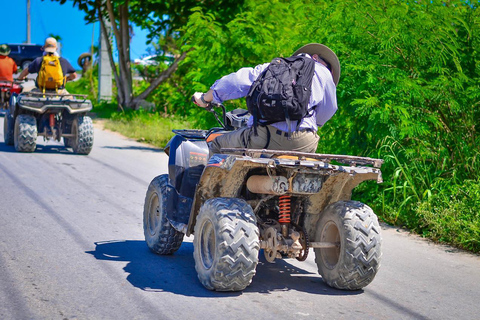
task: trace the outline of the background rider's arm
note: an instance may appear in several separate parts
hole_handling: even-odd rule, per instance
[[[63,73],[65,76],[67,81],[71,81],[77,78],[76,70],[73,67],[69,62],[68,60],[62,57],[59,58]]]
[[[22,80],[26,78],[25,77],[29,74],[28,68],[24,68],[26,69],[23,69],[19,76],[17,78],[18,80]]]
[[[76,79],[77,75],[76,72],[72,72],[74,73],[71,73],[66,76],[66,80],[69,81],[74,81],[72,80]]]

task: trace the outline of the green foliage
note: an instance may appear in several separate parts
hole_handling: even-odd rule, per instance
[[[141,108],[140,110],[136,111],[129,110],[125,112],[117,113],[113,113],[109,121],[105,123],[105,127],[110,130],[119,132],[138,141],[148,143],[160,148],[164,147],[173,135],[172,130],[175,129],[186,129],[190,127],[189,123],[179,117],[170,117],[154,113],[147,112]]]
[[[419,224],[417,230],[422,231],[423,235],[440,242],[452,244],[463,249],[475,252],[480,252],[480,180],[464,180],[458,184],[444,185],[442,191],[436,194],[428,201],[422,202],[416,210],[419,216]]]
[[[194,92],[207,90],[218,78],[244,67],[252,67],[278,56],[288,56],[303,44],[314,42],[326,44],[336,52],[340,60],[342,71],[337,93],[339,109],[334,117],[321,128],[318,152],[378,157],[386,160],[382,169],[384,182],[381,186],[371,182],[360,185],[353,196],[373,206],[383,220],[412,229],[435,240],[447,242],[479,253],[479,202],[480,140],[478,131],[480,114],[480,11],[471,3],[463,1],[425,1],[377,0],[360,2],[351,0],[268,0],[262,1],[246,0],[235,7],[225,7],[225,14],[220,10],[210,10],[200,1],[195,8],[189,7],[175,29],[180,40],[174,43],[184,51],[191,50],[175,74],[148,98],[157,105],[155,112],[135,115],[143,119],[165,118],[168,113],[189,120],[193,127],[207,128],[215,124],[213,117],[191,103],[190,98]],[[226,102],[227,109],[245,107],[244,99]],[[135,90],[141,91],[147,83],[138,81]],[[122,119],[133,121],[133,117],[121,115]],[[189,126],[182,122],[173,127]],[[154,74],[159,70],[143,70]]]
[[[431,1],[427,2],[383,1],[358,2],[354,1],[283,1],[270,0],[260,3],[246,0],[244,10],[231,21],[225,24],[218,23],[213,16],[196,9],[191,16],[185,34],[187,46],[195,48],[183,65],[189,68],[184,78],[191,88],[190,92],[204,91],[218,78],[242,67],[267,62],[276,56],[287,56],[302,44],[313,42],[324,43],[336,52],[341,62],[342,74],[337,90],[339,111],[320,131],[319,152],[380,157],[386,160],[383,170],[385,183],[379,186],[366,184],[356,191],[363,201],[374,204],[376,210],[386,221],[405,226],[434,237],[434,233],[429,231],[435,224],[432,218],[419,209],[450,190],[449,185],[463,185],[464,181],[477,179],[480,167],[478,145],[480,141],[478,134],[479,104],[480,98],[479,11],[462,1]],[[463,210],[462,205],[447,205],[446,201],[440,203],[435,212]],[[233,101],[234,106],[243,105],[244,101]],[[478,215],[471,217],[478,225]]]
[[[83,94],[87,95],[87,98],[93,101],[97,100],[97,93],[96,89],[98,88],[98,67],[96,64],[94,67],[89,69],[84,73],[81,76],[78,80],[71,82],[67,82],[65,88],[66,86],[67,91],[73,94]]]

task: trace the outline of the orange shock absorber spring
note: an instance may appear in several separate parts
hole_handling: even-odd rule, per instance
[[[52,129],[55,125],[55,113],[54,115],[53,113],[49,115],[49,124]]]
[[[290,223],[291,219],[291,214],[290,216],[291,210],[291,197],[288,195],[283,195],[279,197],[279,222],[283,224],[287,224]]]

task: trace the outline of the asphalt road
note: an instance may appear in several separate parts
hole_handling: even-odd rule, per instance
[[[480,319],[480,257],[435,244],[387,226],[383,228],[383,258],[381,268],[374,281],[363,290],[352,292],[336,290],[325,285],[316,270],[312,251],[305,263],[289,259],[270,264],[262,257],[252,284],[244,292],[220,293],[208,291],[198,281],[194,267],[192,238],[186,238],[180,249],[172,256],[157,256],[148,250],[143,237],[142,215],[144,198],[149,182],[157,175],[167,173],[167,157],[162,151],[127,139],[96,126],[94,148],[89,156],[77,156],[57,142],[44,142],[40,138],[37,152],[30,154],[18,153],[3,143],[3,119],[0,117],[0,319],[302,319]]]

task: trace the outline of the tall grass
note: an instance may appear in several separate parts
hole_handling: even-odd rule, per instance
[[[406,149],[390,136],[383,141],[380,151],[386,160],[383,172],[392,172],[381,187],[382,191],[382,197],[376,200],[377,210],[385,221],[392,224],[406,227],[422,235],[439,242],[448,243],[460,248],[475,252],[480,252],[480,178],[477,174],[477,179],[462,179],[457,170],[450,167],[454,165],[446,159],[435,159],[438,161],[427,161],[425,157],[421,157],[417,155],[409,155]],[[469,171],[479,167],[478,157],[474,156],[469,166]]]
[[[169,116],[157,113],[151,113],[141,109],[136,111],[130,111],[118,113],[112,113],[110,118],[105,124],[105,128],[118,132],[126,136],[134,139],[140,142],[144,142],[160,148],[164,147],[173,135],[172,130],[175,129],[187,129],[191,127],[190,123],[183,118]]]

